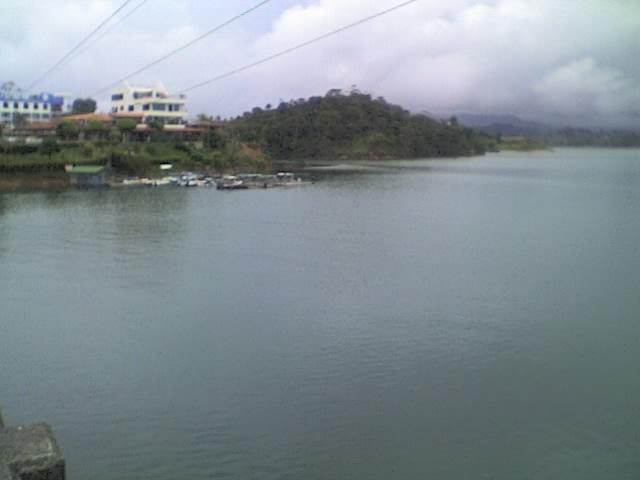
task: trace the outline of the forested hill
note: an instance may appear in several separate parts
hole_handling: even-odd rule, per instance
[[[458,125],[456,121],[442,122],[423,115],[412,114],[398,105],[390,104],[382,98],[373,99],[370,95],[357,92],[345,94],[338,90],[331,90],[323,97],[318,96],[280,104],[276,107],[255,108],[230,122],[230,126],[244,142],[257,144],[274,159],[353,158],[420,158],[442,156],[466,156],[484,152],[491,144],[492,138],[476,134],[471,130]]]

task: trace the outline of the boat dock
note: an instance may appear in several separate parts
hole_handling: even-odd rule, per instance
[[[290,172],[279,172],[273,175],[259,174],[244,174],[217,176],[188,172],[183,172],[177,175],[158,178],[138,177],[130,177],[107,183],[111,187],[118,188],[151,187],[171,186],[178,187],[215,187],[219,190],[233,190],[264,189],[290,187],[308,185],[312,183]]]

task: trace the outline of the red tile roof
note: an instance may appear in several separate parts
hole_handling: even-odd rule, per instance
[[[70,115],[61,117],[61,121],[86,121],[109,122],[113,121],[111,115],[104,113],[88,113],[82,114]]]

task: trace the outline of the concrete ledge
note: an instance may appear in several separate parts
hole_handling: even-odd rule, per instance
[[[0,428],[0,480],[65,480],[65,464],[63,456],[50,427],[45,422],[28,426],[11,428]]]

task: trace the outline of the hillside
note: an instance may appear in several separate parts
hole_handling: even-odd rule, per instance
[[[457,116],[460,123],[477,131],[498,137],[526,137],[533,145],[566,146],[579,147],[583,146],[600,147],[635,147],[640,146],[640,129],[596,129],[569,127],[561,127],[525,120],[513,115],[493,115],[459,114]]]
[[[491,138],[477,134],[455,123],[438,121],[424,115],[415,115],[397,105],[390,104],[382,98],[373,99],[370,95],[356,92],[345,94],[338,90],[331,90],[323,97],[318,96],[280,104],[276,107],[255,108],[230,122],[230,128],[242,141],[258,145],[274,159],[355,158],[412,158],[465,156],[482,153],[493,146]]]

